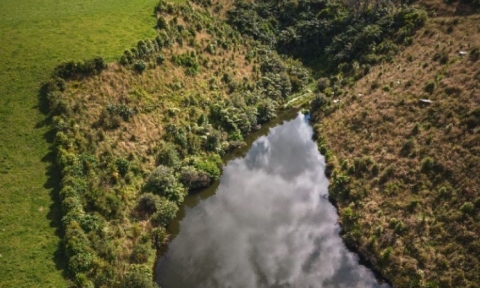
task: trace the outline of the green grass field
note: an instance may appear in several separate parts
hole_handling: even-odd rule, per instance
[[[153,12],[157,0],[1,0],[0,5],[0,224],[0,287],[64,287],[68,285],[64,277],[64,260],[61,254],[59,229],[61,216],[55,189],[59,180],[53,170],[49,169],[51,158],[47,139],[49,129],[44,123],[45,117],[38,109],[38,90],[42,81],[46,80],[55,66],[63,60],[78,60],[100,55],[109,60],[116,59],[124,50],[134,45],[138,40],[155,36]]]

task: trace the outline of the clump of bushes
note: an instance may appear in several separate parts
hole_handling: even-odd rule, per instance
[[[164,197],[174,202],[178,203],[182,203],[185,196],[185,191],[181,184],[177,180],[174,175],[172,170],[168,167],[163,165],[159,165],[150,175],[147,180],[143,188],[143,190],[147,192],[151,192]]]
[[[135,71],[139,72],[137,73],[142,73],[146,68],[146,63],[142,60],[137,60],[139,61],[135,62],[134,67]]]
[[[87,77],[99,74],[107,68],[107,64],[103,58],[98,56],[94,58],[83,61],[72,61],[64,62],[57,66],[54,71],[54,76],[60,78],[67,80],[80,79],[78,78]]]

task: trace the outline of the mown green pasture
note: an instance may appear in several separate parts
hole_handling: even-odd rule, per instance
[[[56,190],[59,178],[50,165],[52,159],[49,153],[49,127],[45,122],[46,116],[41,113],[38,97],[39,87],[49,76],[53,68],[63,60],[79,60],[99,55],[113,61],[127,48],[132,47],[138,40],[155,36],[153,9],[157,0],[1,0],[0,5],[0,238],[0,287],[63,287],[68,285],[63,270],[65,261],[61,253],[61,234],[60,228],[61,210],[58,204]]]

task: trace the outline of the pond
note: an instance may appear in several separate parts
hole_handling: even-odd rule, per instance
[[[390,287],[384,283],[379,283],[371,271],[358,263],[358,256],[347,249],[339,235],[340,230],[336,210],[328,200],[328,181],[324,174],[325,162],[312,138],[313,131],[304,115],[300,114],[295,118],[273,128],[254,142],[244,157],[228,161],[218,185],[202,197],[198,195],[186,205],[178,220],[172,227],[175,237],[157,263],[156,272],[157,283],[163,288],[209,287]]]

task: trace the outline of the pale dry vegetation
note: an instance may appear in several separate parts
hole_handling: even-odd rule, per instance
[[[413,42],[390,61],[374,66],[370,73],[344,91],[343,96],[326,95],[340,100],[318,115],[317,131],[320,136],[319,145],[327,148],[332,176],[332,197],[338,203],[346,241],[369,260],[373,266],[399,287],[477,287],[480,253],[479,231],[480,209],[480,132],[479,128],[480,80],[480,63],[477,56],[480,46],[480,18],[478,14],[459,16],[431,18],[423,28],[417,32]]]

